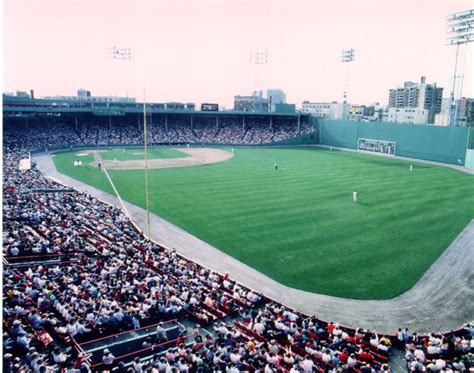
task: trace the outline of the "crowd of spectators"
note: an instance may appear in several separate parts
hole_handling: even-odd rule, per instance
[[[274,119],[272,124],[267,118],[261,119],[257,118],[247,119],[243,122],[241,118],[229,116],[218,119],[202,117],[194,118],[192,124],[189,118],[171,116],[165,122],[164,117],[153,116],[149,121],[147,127],[147,138],[149,143],[228,144],[252,145],[265,144],[286,140],[293,137],[312,133],[315,129],[305,121],[301,122],[299,128],[296,119]],[[127,116],[110,119],[103,117],[88,116],[80,119],[76,123],[56,117],[47,120],[43,118],[36,119],[29,122],[13,123],[5,126],[5,135],[15,134],[11,137],[23,143],[28,143],[31,148],[37,148],[40,144],[50,148],[59,145],[101,145],[140,144],[144,142],[143,123],[143,118],[136,116]]]
[[[452,331],[444,334],[438,334],[432,333],[425,336],[420,336],[416,333],[410,334],[406,331],[399,329],[397,336],[397,340],[399,344],[405,346],[405,358],[408,370],[412,372],[465,372],[474,370],[474,321],[465,325],[461,333]]]
[[[199,265],[179,255],[175,250],[165,248],[144,238],[122,211],[83,193],[62,190],[63,186],[49,179],[34,167],[30,170],[19,170],[18,164],[31,147],[48,147],[66,141],[62,131],[47,130],[48,136],[36,136],[34,130],[24,137],[21,131],[5,133],[3,172],[3,251],[4,255],[3,288],[3,364],[5,372],[50,372],[68,368],[83,372],[113,369],[120,372],[284,372],[343,371],[362,372],[389,371],[388,359],[393,343],[406,348],[406,359],[410,371],[463,371],[472,367],[473,331],[472,325],[462,334],[418,336],[404,331],[392,338],[362,329],[351,329],[300,314],[251,290],[229,278]],[[143,327],[157,324],[156,337],[143,343],[144,350],[132,359],[114,356],[104,344],[101,362],[94,364],[77,348],[78,344],[122,332],[138,330]],[[162,348],[166,339],[161,322],[175,318],[188,325],[197,325],[187,338],[181,337]],[[195,127],[195,133],[213,136],[208,130],[213,124],[209,122]],[[234,124],[229,124],[229,130],[220,129],[229,142]],[[289,131],[284,124],[275,124],[274,133]],[[252,132],[252,125],[246,125],[245,134]],[[177,125],[168,127],[180,133]]]
[[[20,355],[29,351],[31,336],[46,333],[64,342],[73,337],[77,340],[92,339],[121,330],[134,329],[166,319],[185,316],[203,324],[207,324],[243,309],[255,306],[260,300],[260,296],[196,264],[145,239],[120,210],[99,201],[86,194],[74,192],[33,192],[37,188],[57,189],[61,187],[43,176],[38,170],[20,171],[15,165],[24,155],[5,146],[4,178],[10,181],[4,185],[3,224],[3,254],[13,264],[4,267],[4,303],[3,312],[6,329],[11,333],[4,338],[4,346]],[[41,262],[52,255],[62,258],[61,264],[46,264]],[[26,260],[19,267],[12,262],[22,258]],[[32,178],[29,183],[20,182],[28,178]],[[225,283],[227,294],[221,289]],[[14,332],[20,327],[21,333]]]

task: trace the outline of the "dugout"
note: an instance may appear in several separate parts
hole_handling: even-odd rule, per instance
[[[372,123],[354,121],[332,120],[319,120],[320,144],[324,145],[354,149],[359,149],[360,139],[366,139],[384,142],[393,142],[396,146],[395,155],[400,156],[466,166],[466,160],[469,144],[470,131],[468,127],[451,127],[428,125],[399,124],[382,122]]]

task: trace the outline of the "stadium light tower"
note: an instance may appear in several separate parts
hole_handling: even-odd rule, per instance
[[[449,15],[446,19],[447,23],[447,46],[456,46],[454,70],[451,87],[450,100],[448,118],[448,124],[451,126],[457,126],[458,104],[458,100],[462,94],[462,90],[464,71],[464,61],[466,54],[467,44],[468,44],[474,41],[474,9],[469,10]],[[461,53],[465,53],[462,59],[461,67],[459,63],[460,46],[461,48]]]
[[[249,62],[252,67],[254,74],[254,92],[257,92],[262,89],[261,74],[267,65],[269,61],[269,51],[250,51],[250,55]],[[256,111],[256,97],[253,93],[254,109]]]
[[[124,60],[128,60],[132,59],[132,55],[131,48],[121,48],[114,46],[112,50],[112,57],[113,59]]]
[[[342,119],[347,121],[349,112],[347,94],[349,82],[349,63],[354,61],[355,59],[355,51],[352,47],[351,49],[345,49],[342,51],[341,62],[347,64],[346,73],[346,78],[345,87],[343,93],[343,108]]]
[[[149,197],[149,191],[148,168],[148,156],[147,151],[148,147],[147,132],[147,124],[146,103],[146,99],[145,86],[143,86],[143,102],[144,138],[144,149],[145,183],[145,200],[146,204],[147,224],[147,238],[151,240],[151,227],[150,220]],[[112,50],[112,58],[116,60],[132,60],[132,55],[131,48],[119,48],[114,46]],[[118,196],[119,200],[121,198]]]

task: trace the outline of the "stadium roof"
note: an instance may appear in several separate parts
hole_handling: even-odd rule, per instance
[[[4,116],[14,117],[32,113],[45,114],[49,113],[54,114],[86,114],[88,113],[99,116],[122,116],[128,114],[138,114],[143,113],[143,103],[123,103],[119,102],[109,103],[101,103],[74,101],[67,100],[35,99],[20,97],[14,97],[3,95],[3,112]],[[146,103],[147,113],[158,114],[209,116],[233,116],[237,115],[254,116],[292,117],[299,116],[309,116],[308,113],[259,112],[239,111],[197,111],[190,109],[167,109],[163,103]],[[190,105],[188,104],[172,103],[176,105]]]

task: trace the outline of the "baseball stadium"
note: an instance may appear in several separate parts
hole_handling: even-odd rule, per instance
[[[252,1],[180,0],[4,0],[2,99],[2,373],[327,373],[474,372],[474,78],[473,73],[474,9],[468,0],[344,0]]]
[[[289,371],[294,362],[310,360],[315,371],[331,371],[336,363],[328,358],[334,349],[344,360],[354,362],[349,371],[361,371],[368,366],[397,370],[396,356],[405,336],[428,342],[427,360],[441,355],[429,347],[432,339],[469,341],[473,313],[472,256],[474,237],[474,177],[471,163],[474,141],[470,128],[322,120],[300,112],[257,113],[196,110],[192,107],[164,108],[159,104],[132,104],[103,107],[60,101],[4,97],[4,221],[4,310],[25,310],[4,318],[5,328],[18,337],[32,333],[29,354],[49,349],[53,357],[68,356],[59,366],[113,371],[138,364],[166,364],[172,354],[197,356],[203,365],[195,371],[209,371],[227,365],[201,353],[215,343],[231,350],[256,345],[267,349],[267,356],[282,356],[280,371]],[[263,363],[251,358],[242,361],[240,370],[258,371]],[[12,345],[11,352],[22,356],[21,347]],[[108,367],[110,355],[117,364]]]

